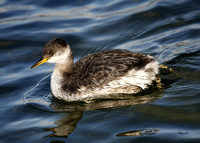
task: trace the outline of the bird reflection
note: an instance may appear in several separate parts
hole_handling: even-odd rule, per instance
[[[58,125],[58,127],[52,128],[47,130],[52,131],[53,131],[53,134],[49,135],[50,136],[64,137],[68,137],[69,133],[70,135],[76,127],[77,123],[81,120],[83,113],[82,111],[77,111],[72,112],[68,112],[68,114],[63,118],[54,122],[54,124]]]
[[[152,135],[159,131],[160,130],[154,129],[144,129],[140,130],[136,130],[124,132],[117,134],[118,137],[125,136],[139,136],[148,135]]]
[[[55,111],[64,112],[66,112],[66,116],[63,118],[53,123],[59,126],[49,129],[49,130],[54,132],[48,136],[61,137],[67,137],[73,132],[76,127],[77,124],[81,119],[83,115],[84,111],[89,111],[93,110],[109,108],[127,106],[141,104],[151,103],[160,98],[161,96],[162,98],[162,92],[158,92],[146,95],[129,95],[123,96],[125,95],[118,96],[118,98],[116,99],[112,99],[98,100],[90,103],[76,102],[72,103],[68,103],[60,101],[57,101],[57,100],[51,103],[50,107]]]

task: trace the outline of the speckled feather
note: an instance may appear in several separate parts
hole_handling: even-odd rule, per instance
[[[133,69],[138,70],[144,67],[150,62],[154,60],[155,59],[142,55],[144,54],[138,53],[133,53],[127,50],[117,49],[113,50],[106,50],[93,54],[87,56],[81,59],[74,64],[73,72],[72,73],[68,73],[64,76],[68,79],[64,81],[63,86],[62,85],[63,90],[67,91],[71,93],[76,92],[78,88],[84,86],[92,89],[97,87],[100,88],[106,83],[117,79],[118,78],[123,76]]]

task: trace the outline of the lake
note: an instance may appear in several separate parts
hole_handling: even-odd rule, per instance
[[[83,143],[87,142],[96,143],[162,143],[179,143],[200,142],[200,1],[196,0],[86,0],[63,0],[55,1],[45,0],[41,1],[29,0],[0,0],[0,116],[0,143]],[[162,90],[150,89],[142,94],[132,95],[126,99],[120,100],[99,100],[88,104],[80,102],[68,103],[55,99],[52,95],[50,89],[50,77],[54,68],[54,64],[45,64],[30,71],[30,67],[41,57],[43,47],[47,42],[56,37],[64,38],[70,45],[73,51],[75,61],[86,55],[106,49],[125,49],[135,52],[139,52],[156,57],[160,63],[173,68],[181,75],[170,73],[165,70],[161,72],[162,82],[166,85]]]

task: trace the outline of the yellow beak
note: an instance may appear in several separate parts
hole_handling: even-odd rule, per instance
[[[38,61],[33,65],[32,65],[31,69],[36,67],[42,64],[47,62],[49,58],[43,58],[45,59],[42,58]]]

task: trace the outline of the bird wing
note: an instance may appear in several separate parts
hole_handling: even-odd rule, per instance
[[[127,73],[132,69],[138,70],[143,67],[154,59],[144,55],[140,53],[133,53],[127,50],[124,50],[117,49],[113,50],[105,50],[101,52],[89,55],[81,59],[75,63],[74,67],[74,71],[71,80],[71,84],[73,84],[73,87],[89,86],[94,87],[100,87],[105,83],[116,79],[123,76]]]

